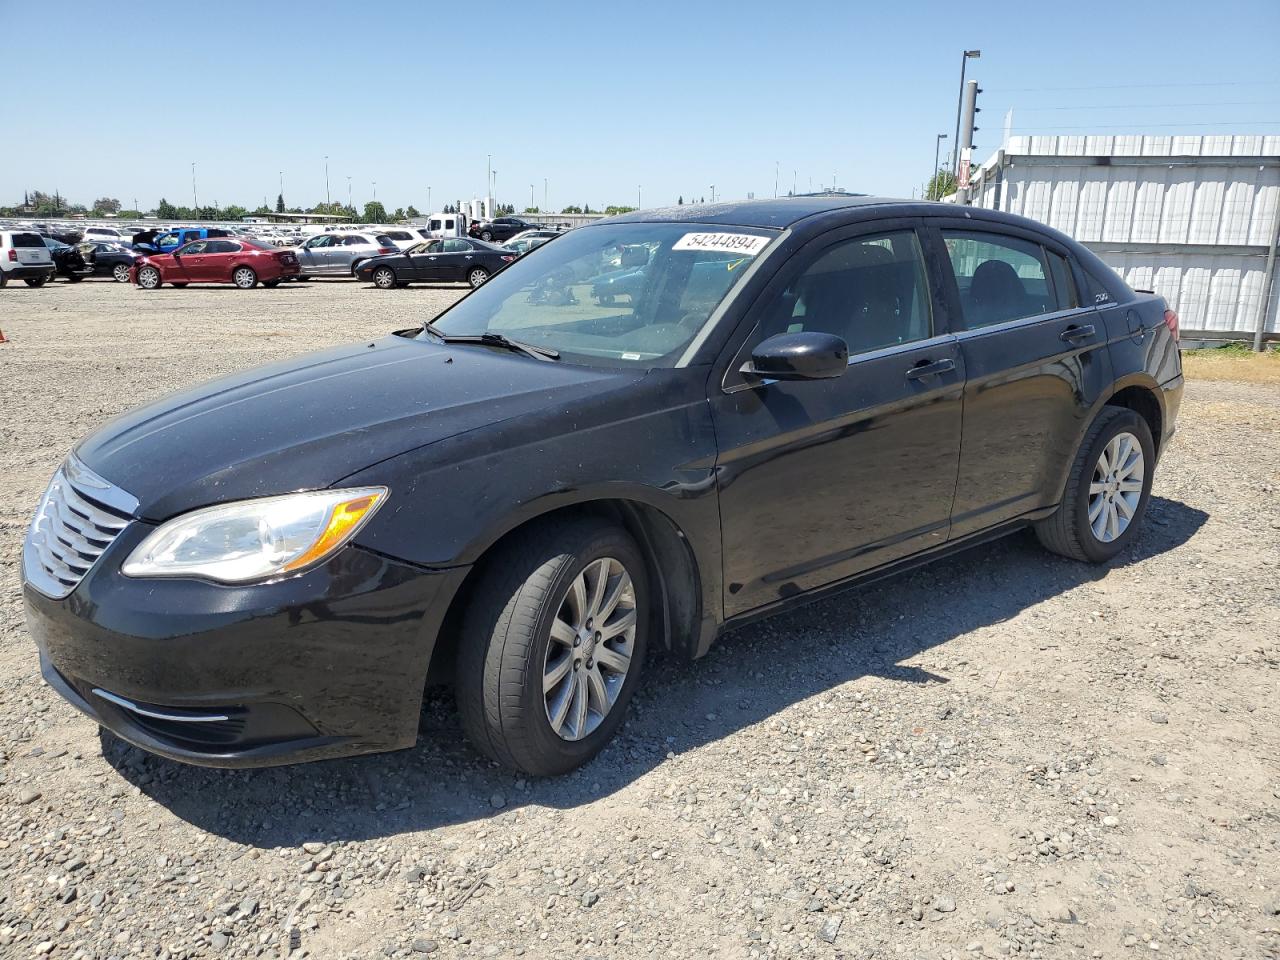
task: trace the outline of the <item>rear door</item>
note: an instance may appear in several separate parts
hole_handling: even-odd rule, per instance
[[[726,616],[734,616],[846,578],[946,542],[959,455],[964,374],[959,352],[927,274],[917,219],[896,219],[838,229],[812,241],[786,263],[752,307],[746,322],[753,330],[729,362],[723,383],[714,386],[710,399],[719,449],[717,469],[722,525]],[[738,372],[754,346],[773,334],[802,331],[830,332],[847,340],[850,356],[847,371],[838,379],[792,382],[751,380]]]
[[[214,282],[230,282],[233,264],[241,250],[241,245],[235,241],[220,239],[208,240],[203,258],[204,262],[203,278],[207,281]]]
[[[465,280],[470,267],[478,261],[477,252],[470,241],[459,238],[448,238],[442,241],[442,252],[437,263],[438,279],[454,282]]]
[[[1091,305],[1082,305],[1064,249],[1046,237],[1011,226],[948,219],[936,221],[932,236],[942,251],[938,259],[952,268],[946,278],[966,373],[963,434],[951,536],[963,536],[1056,503],[1061,493],[1061,482],[1086,418],[1111,377],[1103,323]]]

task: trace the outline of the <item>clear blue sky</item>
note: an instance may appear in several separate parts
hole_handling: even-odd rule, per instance
[[[196,160],[200,203],[274,203],[281,169],[288,204],[309,206],[325,198],[324,155],[333,199],[365,202],[373,191],[389,207],[434,205],[484,193],[487,154],[493,153],[498,198],[523,209],[549,179],[550,205],[635,203],[639,184],[645,207],[704,196],[772,196],[776,160],[783,193],[832,183],[857,191],[907,197],[928,177],[936,132],[953,133],[961,50],[982,49],[969,74],[983,85],[977,154],[984,158],[998,145],[1004,112],[1012,106],[1017,132],[1280,133],[1279,2],[1017,2],[971,5],[948,3],[763,2],[523,3],[274,2],[49,4],[0,0],[0,57],[6,89],[0,139],[0,203],[12,203],[25,188],[54,191],[85,204],[104,194],[151,209],[160,198],[191,204],[191,160]]]

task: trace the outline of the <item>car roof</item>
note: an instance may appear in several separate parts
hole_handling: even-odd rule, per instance
[[[609,218],[609,222],[691,222],[756,227],[786,228],[803,219],[840,209],[906,203],[911,201],[851,194],[811,195],[759,200],[688,204],[636,211]]]

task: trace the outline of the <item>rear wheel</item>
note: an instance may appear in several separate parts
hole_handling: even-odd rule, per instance
[[[357,260],[352,263],[351,268],[351,276],[356,278],[358,269],[365,260]]]
[[[489,272],[484,267],[474,267],[468,273],[467,278],[469,283],[472,288],[477,288],[489,279]]]
[[[83,279],[83,275],[73,273],[68,275],[66,279],[72,283],[78,283]]]
[[[632,538],[619,527],[599,519],[583,519],[554,527],[544,526],[515,538],[490,560],[465,615],[457,668],[456,693],[464,730],[477,749],[506,766],[533,775],[546,776],[564,773],[586,762],[603,748],[620,726],[643,667],[648,625],[649,587],[644,562]]]
[[[1153,440],[1147,423],[1138,413],[1122,407],[1104,407],[1086,433],[1070,473],[1060,509],[1034,527],[1041,543],[1052,552],[1085,562],[1102,563],[1119,554],[1136,536],[1148,505],[1155,461]]]
[[[24,282],[30,287],[36,288],[41,287],[53,276],[51,275],[44,277],[24,278]]]
[[[481,232],[480,239],[489,242],[493,240],[493,235],[491,231],[486,230]]]
[[[395,274],[391,267],[381,266],[374,270],[372,278],[374,285],[380,289],[387,290],[400,285],[397,282]]]
[[[233,281],[236,286],[241,289],[251,289],[257,285],[258,279],[256,272],[251,268],[246,266],[242,266],[235,269],[232,276]]]
[[[116,265],[112,269],[112,276],[116,282],[123,283],[127,283],[129,280],[130,267],[126,264],[121,263]]]
[[[162,283],[161,274],[154,266],[143,266],[137,273],[137,285],[143,289],[152,290],[159,288]]]

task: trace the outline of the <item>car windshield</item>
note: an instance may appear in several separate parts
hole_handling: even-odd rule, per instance
[[[565,235],[552,244],[542,245],[496,275],[433,322],[432,328],[446,335],[458,336],[497,333],[536,346],[558,351],[565,360],[642,367],[672,366],[754,259],[778,235],[776,231],[682,223],[621,223],[592,226]]]

